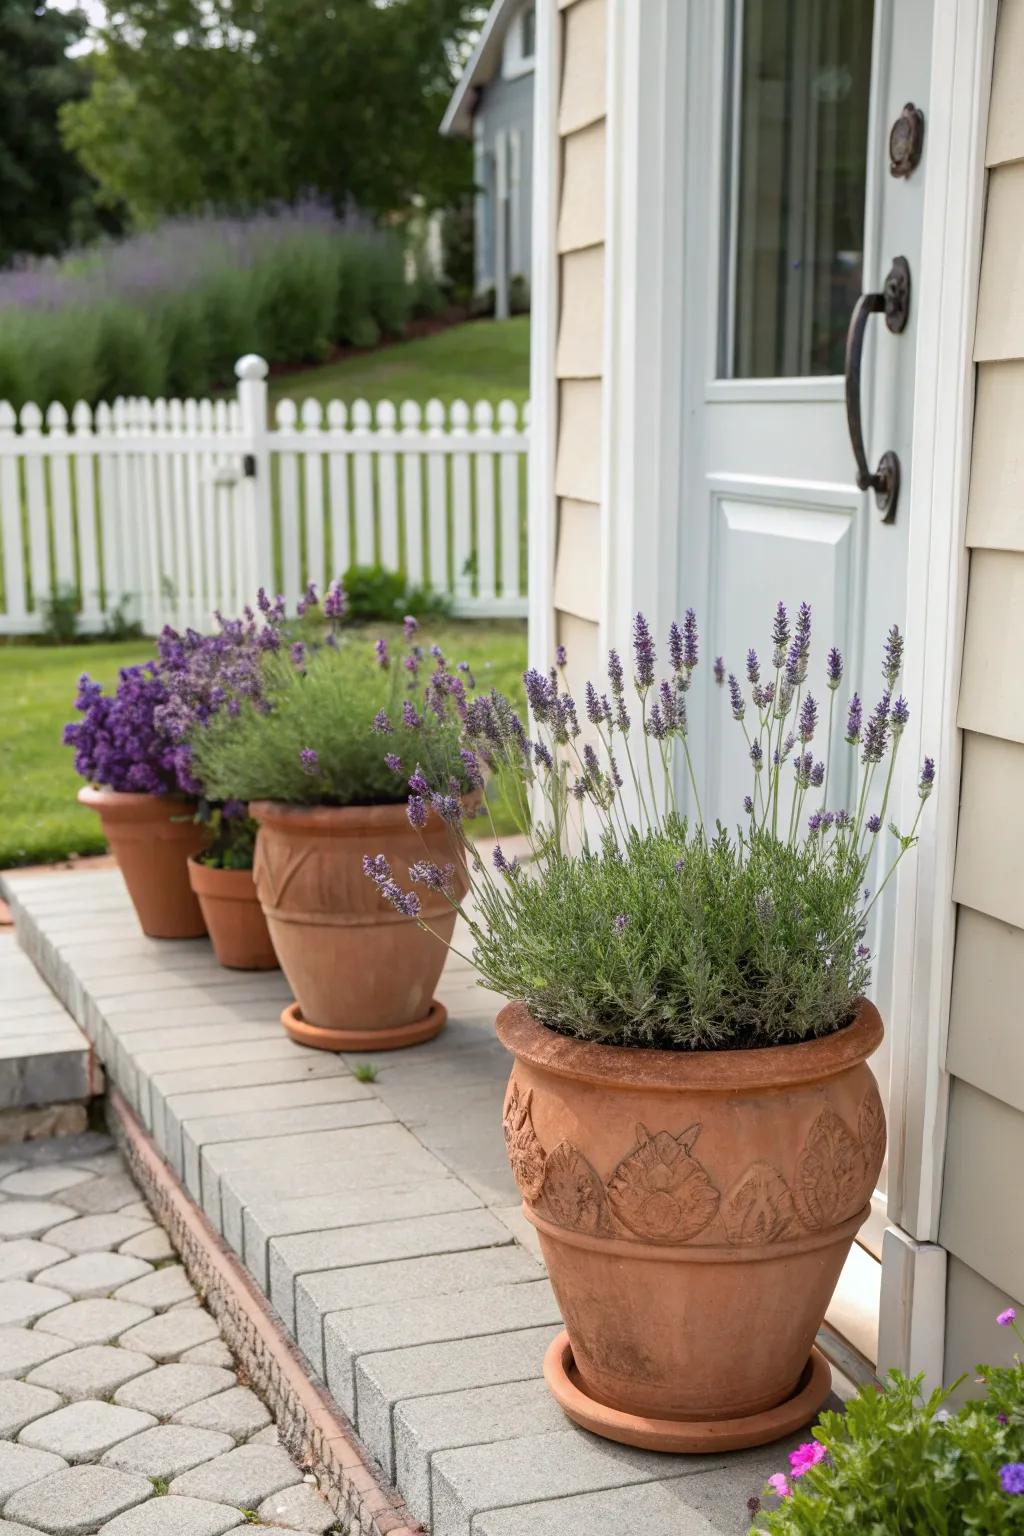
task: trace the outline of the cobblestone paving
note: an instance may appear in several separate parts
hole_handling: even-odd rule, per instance
[[[202,1307],[162,1230],[154,1222],[111,1139],[92,1134],[0,1148],[0,1536],[219,1536],[263,1526],[320,1536],[336,1528],[334,1515],[314,1485],[280,1445],[268,1411],[239,1377],[213,1317]]]

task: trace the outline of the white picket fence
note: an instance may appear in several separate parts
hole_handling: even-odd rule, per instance
[[[281,400],[268,424],[266,362],[252,355],[239,361],[237,397],[218,401],[122,399],[92,409],[80,402],[69,415],[62,405],[25,405],[19,413],[0,401],[0,635],[39,631],[51,595],[72,590],[78,595],[81,631],[98,631],[119,604],[151,634],[166,624],[207,628],[213,611],[236,614],[261,585],[294,603],[310,580],[321,589],[352,564],[378,564],[450,597],[455,613],[465,616],[521,616],[526,614],[526,466],[529,414],[507,400],[499,404],[378,404]]]

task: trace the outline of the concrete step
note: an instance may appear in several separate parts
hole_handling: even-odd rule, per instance
[[[87,1101],[102,1090],[102,1073],[88,1040],[24,952],[18,947],[12,927],[0,927],[0,1144],[49,1135],[71,1133],[85,1129]]]

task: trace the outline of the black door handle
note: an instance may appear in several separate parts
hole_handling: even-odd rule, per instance
[[[900,461],[895,451],[884,452],[873,474],[869,469],[865,450],[861,408],[861,369],[864,338],[868,319],[874,313],[884,313],[886,328],[895,335],[902,332],[908,320],[910,297],[910,269],[905,257],[895,257],[882,291],[862,294],[852,312],[847,337],[845,359],[845,391],[848,428],[857,470],[857,485],[860,490],[873,490],[884,522],[894,521],[900,485]]]

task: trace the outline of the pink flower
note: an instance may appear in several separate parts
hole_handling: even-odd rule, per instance
[[[814,1466],[824,1459],[827,1454],[825,1446],[818,1442],[805,1442],[789,1454],[789,1461],[792,1474],[795,1479],[801,1477]]]
[[[787,1498],[791,1496],[791,1489],[785,1474],[780,1472],[772,1475],[768,1479],[768,1487],[780,1498]]]
[[[1016,1321],[1016,1312],[1014,1308],[1010,1307],[1000,1313],[996,1318],[997,1324],[1001,1327],[1009,1327]]]

